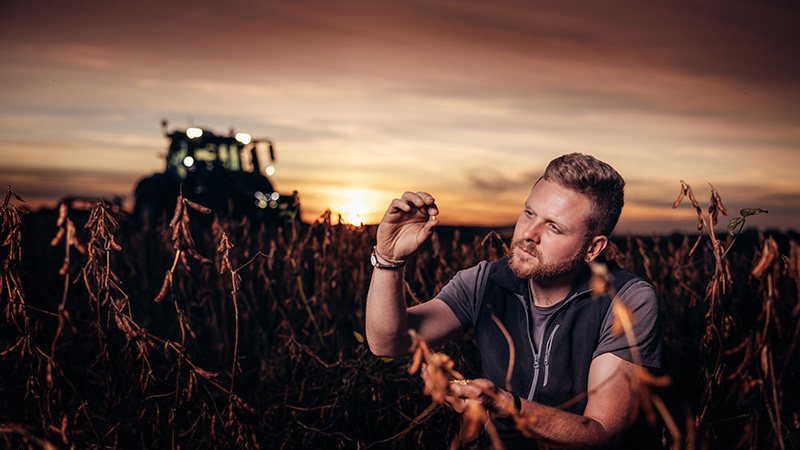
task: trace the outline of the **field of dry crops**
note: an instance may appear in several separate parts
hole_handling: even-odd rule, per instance
[[[372,356],[363,343],[364,305],[371,270],[368,261],[376,229],[333,224],[327,215],[310,224],[290,221],[278,228],[227,219],[203,226],[186,211],[156,226],[140,226],[116,206],[97,202],[89,207],[24,213],[24,203],[9,192],[2,201],[0,303],[0,444],[5,448],[187,448],[347,448],[448,448],[460,434],[461,416],[443,408],[432,407],[418,376],[408,373],[409,358],[385,359]],[[800,240],[796,234],[743,232],[730,247],[732,236],[715,236],[706,226],[701,235],[617,239],[606,254],[652,283],[660,296],[665,334],[664,365],[670,384],[641,388],[645,414],[670,448],[800,448],[800,372],[798,280],[800,276]],[[429,299],[459,269],[504,255],[500,236],[444,228],[414,257],[406,271],[409,304]],[[448,355],[468,378],[480,375],[473,342],[468,337],[434,350]],[[463,446],[478,449],[489,444],[483,439]]]

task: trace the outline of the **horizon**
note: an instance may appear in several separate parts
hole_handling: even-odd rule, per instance
[[[641,230],[621,229],[618,225],[609,237],[612,241],[617,240],[623,240],[630,237],[641,238],[655,237],[664,238],[673,238],[677,236],[683,236],[691,238],[708,237],[708,231],[705,227],[702,231],[697,231],[697,214],[692,210],[694,221],[691,227],[682,227],[658,232],[651,228],[645,227]],[[104,202],[110,206],[122,198],[89,197],[73,197],[67,196],[54,203],[43,203],[33,208],[20,192],[10,189],[15,193],[21,196],[24,201],[20,202],[12,196],[10,203],[23,208],[34,215],[52,213],[56,213],[63,202],[78,201],[80,206],[72,210],[86,210],[86,202],[92,203],[98,201]],[[503,240],[510,240],[516,223],[480,224],[440,222],[435,230],[450,233],[459,230],[472,236],[478,233],[487,234],[495,231]],[[788,236],[793,235],[800,235],[800,228],[781,228],[761,225],[757,223],[759,216],[768,215],[768,211],[748,217],[743,227],[735,229],[736,235],[765,234],[777,233]],[[724,242],[728,234],[728,223],[741,216],[730,211],[728,215],[719,214],[719,221],[714,227],[714,231],[717,238]],[[355,223],[342,216],[331,211],[331,223],[335,225],[344,225],[356,228],[365,227],[377,227],[379,223]],[[323,219],[325,213],[315,217],[300,217],[299,220],[307,226]],[[124,202],[118,202],[125,214],[132,215],[132,209],[126,206]],[[709,220],[707,215],[704,211],[704,219]]]

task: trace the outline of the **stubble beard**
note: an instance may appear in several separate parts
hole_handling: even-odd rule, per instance
[[[553,280],[564,276],[574,271],[584,260],[585,249],[581,248],[577,253],[570,258],[558,261],[543,261],[541,253],[536,245],[528,243],[522,239],[514,239],[511,244],[511,252],[509,261],[509,265],[514,274],[520,278],[524,279],[545,280]],[[536,262],[525,263],[518,258],[515,251],[518,248],[536,257]]]

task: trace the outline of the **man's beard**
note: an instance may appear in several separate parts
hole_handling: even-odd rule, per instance
[[[584,260],[585,252],[585,248],[581,247],[578,252],[570,258],[565,259],[558,261],[543,261],[541,253],[536,245],[527,243],[524,239],[512,240],[509,265],[514,274],[520,278],[524,279],[545,280],[550,280],[565,276],[577,268]],[[536,258],[535,262],[526,263],[517,258],[515,248],[519,248],[532,255]]]

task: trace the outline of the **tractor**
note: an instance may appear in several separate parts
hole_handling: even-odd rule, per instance
[[[211,209],[212,214],[220,217],[247,218],[256,221],[272,223],[299,218],[299,203],[296,191],[289,195],[280,194],[273,187],[268,176],[274,173],[273,166],[261,167],[259,149],[264,157],[266,151],[271,162],[275,161],[274,147],[269,139],[253,139],[249,134],[230,132],[228,136],[219,135],[207,129],[195,127],[169,132],[166,121],[162,121],[162,131],[169,140],[165,171],[142,179],[135,188],[135,199],[134,214],[137,219],[152,224],[166,216],[166,221],[170,219],[179,196]]]

